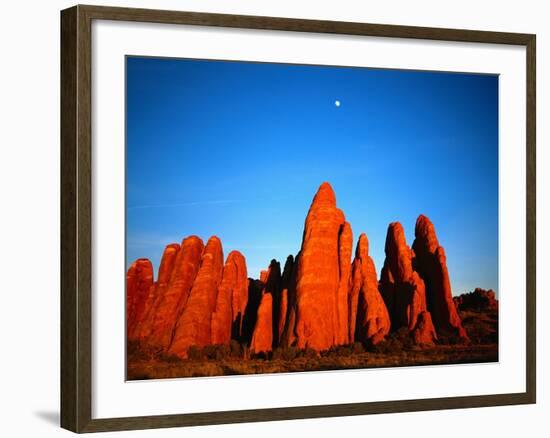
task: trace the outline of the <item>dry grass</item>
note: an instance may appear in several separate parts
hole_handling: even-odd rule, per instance
[[[192,348],[189,352],[189,359],[183,360],[177,357],[164,354],[161,351],[132,342],[128,343],[127,354],[128,363],[127,376],[129,380],[136,380],[170,378],[296,372],[408,366],[494,362],[498,361],[498,311],[480,311],[460,311],[462,322],[472,341],[470,345],[457,344],[451,339],[440,338],[439,345],[428,348],[421,348],[413,344],[406,329],[394,333],[385,341],[375,346],[364,346],[358,343],[333,348],[320,354],[312,350],[301,350],[294,347],[276,349],[267,356],[251,357],[249,349],[233,340],[230,345],[215,345],[202,348]]]
[[[385,367],[447,364],[493,362],[498,361],[498,349],[496,343],[486,345],[441,345],[426,349],[412,349],[390,352],[365,352],[347,355],[328,354],[308,356],[304,355],[291,359],[282,359],[278,358],[264,359],[257,358],[249,359],[230,357],[218,359],[194,359],[182,360],[178,359],[146,358],[134,359],[129,357],[128,366],[128,380],[137,380],[184,377],[197,377],[273,373],[296,372]]]

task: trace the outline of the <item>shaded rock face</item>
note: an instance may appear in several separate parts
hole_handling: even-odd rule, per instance
[[[268,269],[262,277],[264,280],[260,303],[257,313],[252,338],[250,345],[251,351],[258,353],[265,353],[271,351],[276,344],[276,335],[278,332],[278,321],[280,309],[280,297],[281,277],[280,264],[276,260],[272,260]],[[271,344],[267,345],[268,339]],[[269,308],[269,314],[266,312]]]
[[[198,236],[191,236],[183,240],[181,247],[175,258],[169,282],[162,295],[159,295],[153,307],[151,316],[152,322],[149,338],[150,343],[159,346],[164,349],[170,346],[174,332],[175,323],[179,318],[186,305],[193,284],[199,269],[202,253],[204,249],[203,241]]]
[[[273,301],[272,293],[264,293],[261,299],[261,302],[258,308],[256,322],[250,346],[251,351],[257,354],[270,352],[272,350],[273,338],[272,323]]]
[[[264,284],[261,280],[249,278],[248,281],[248,301],[243,320],[241,337],[236,339],[247,344],[250,343],[256,323],[258,310],[262,297],[262,292],[264,288]]]
[[[212,325],[211,329],[212,335],[212,344],[229,344],[232,336],[233,323],[237,322],[235,329],[239,337],[242,329],[241,323],[248,298],[248,283],[246,265],[243,255],[237,251],[232,251],[228,256],[224,266],[222,279],[219,285],[215,308],[212,314]]]
[[[150,290],[153,286],[153,268],[151,262],[147,259],[137,259],[130,267],[127,272],[126,279],[126,314],[127,336],[130,340],[136,338],[136,328],[143,317],[145,309],[145,304],[150,293]]]
[[[445,251],[439,244],[432,222],[425,215],[420,215],[416,221],[415,234],[415,240],[413,244],[413,249],[415,253],[414,266],[426,284],[426,292],[427,306],[432,316],[437,332],[455,336],[467,342],[468,337],[464,329],[453,301],[449,275],[447,268]]]
[[[221,242],[217,237],[213,236],[208,241],[203,253],[200,267],[190,293],[187,304],[177,323],[169,352],[182,358],[186,358],[189,347],[194,346],[202,347],[211,344],[211,328],[212,314],[215,310],[218,288],[221,281],[223,268],[223,252]]]
[[[287,324],[287,318],[289,310],[289,296],[292,292],[288,293],[293,281],[294,261],[294,256],[289,255],[286,260],[281,279],[281,292],[278,316],[276,338],[274,335],[274,342],[277,346],[283,344],[283,333]]]
[[[381,275],[380,287],[391,317],[392,329],[396,330],[403,326],[412,327],[417,318],[419,312],[426,310],[425,303],[425,291],[422,279],[412,269],[412,252],[406,242],[404,230],[400,222],[394,222],[389,225],[386,238],[385,249],[386,257]]]
[[[268,294],[272,295],[272,302],[271,306],[272,310],[271,320],[272,326],[272,346],[276,346],[278,329],[281,297],[281,288],[282,280],[280,264],[277,260],[273,259],[268,267],[264,290],[261,295]]]
[[[374,263],[372,259],[368,254],[369,247],[368,240],[365,234],[361,234],[358,241],[355,258],[353,262],[351,289],[350,295],[351,299],[350,339],[354,339],[364,343],[376,344],[382,341],[390,331],[391,324],[390,317],[383,299],[379,291],[377,276]]]
[[[421,339],[423,344],[427,345],[432,344],[436,339],[432,324],[431,315],[422,315],[422,327],[416,327],[420,322],[420,315],[428,310],[427,305],[425,284],[419,273],[413,270],[414,251],[407,246],[403,226],[398,222],[389,224],[386,240],[385,249],[386,257],[381,274],[380,287],[385,302],[389,310],[393,330],[397,330],[402,327],[407,327],[415,339]]]
[[[333,190],[328,183],[323,183],[314,198],[306,219],[300,256],[297,266],[296,284],[296,313],[295,332],[298,348],[304,348],[308,347],[318,351],[326,350],[335,344],[338,332],[337,309],[337,298],[340,281],[340,273],[339,262],[340,258],[339,245],[340,231],[345,221],[343,212],[336,207],[336,198]]]
[[[433,345],[435,340],[437,340],[437,335],[431,318],[431,314],[426,311],[421,311],[418,316],[417,322],[412,332],[413,339],[415,344],[422,345]]]
[[[280,346],[285,347],[294,346],[296,343],[296,337],[295,330],[297,301],[296,294],[296,280],[297,268],[300,258],[300,254],[299,252],[295,259],[289,256],[285,265],[285,269],[283,275],[283,290],[287,290],[288,301],[284,326],[279,341]],[[284,280],[288,278],[288,282]]]

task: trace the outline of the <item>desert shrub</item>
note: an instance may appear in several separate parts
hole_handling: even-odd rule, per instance
[[[298,357],[311,358],[316,358],[318,357],[318,353],[317,351],[313,349],[308,347],[299,351]]]
[[[391,334],[383,341],[375,345],[366,345],[367,349],[375,353],[386,354],[398,354],[404,351],[410,350],[414,348],[414,343],[408,331],[407,327],[403,327]]]
[[[299,350],[295,347],[277,347],[273,352],[273,359],[277,359],[289,361],[293,360],[298,356],[299,352]]]
[[[220,360],[225,359],[231,357],[231,349],[229,345],[221,344],[217,344],[213,345],[209,345],[204,347],[204,352],[207,359],[214,360]]]
[[[362,343],[358,342],[356,342],[351,345],[351,350],[354,355],[361,354],[365,352],[365,349]]]
[[[162,350],[160,347],[152,346],[144,342],[136,341],[127,341],[127,357],[134,361],[137,360],[150,360],[155,359],[161,354]]]
[[[195,346],[190,346],[187,352],[189,360],[203,360],[207,357],[204,351],[201,347]]]
[[[252,358],[256,359],[265,360],[270,360],[272,356],[272,352],[261,352],[257,353],[252,351],[251,354]]]
[[[230,350],[230,356],[234,358],[242,358],[244,354],[243,350],[243,346],[237,341],[233,339],[230,342],[229,346]]]
[[[168,363],[176,364],[181,362],[182,360],[181,358],[173,354],[163,353],[158,356],[158,360]]]

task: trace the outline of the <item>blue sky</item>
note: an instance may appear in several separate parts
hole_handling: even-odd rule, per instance
[[[164,246],[195,233],[206,241],[213,233],[221,238],[226,256],[233,249],[241,251],[247,259],[249,275],[256,278],[274,257],[283,263],[288,254],[296,254],[300,248],[305,216],[319,184],[329,180],[336,193],[338,206],[343,210],[354,231],[354,246],[361,231],[367,234],[378,274],[382,266],[387,225],[394,220],[404,225],[408,244],[413,245],[415,220],[422,212],[434,222],[441,246],[445,247],[454,295],[479,287],[498,289],[498,76],[485,75],[275,64],[128,57],[127,62],[127,156],[126,182],[127,266],[138,257],[149,257],[157,268]]]

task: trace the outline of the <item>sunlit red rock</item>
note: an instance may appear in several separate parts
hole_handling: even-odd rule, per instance
[[[251,351],[257,354],[270,352],[272,350],[273,338],[272,322],[273,302],[273,298],[271,293],[264,293],[262,297],[260,305],[257,312],[257,317],[250,346]]]
[[[165,348],[170,347],[176,324],[181,314],[187,303],[190,291],[199,269],[202,254],[204,247],[203,241],[198,236],[191,236],[184,239],[174,261],[172,274],[163,294],[158,297],[152,311],[152,321],[151,332],[148,339],[149,343]]]
[[[229,344],[232,334],[232,326],[234,321],[238,318],[238,332],[240,335],[240,323],[242,315],[248,299],[247,295],[248,283],[245,258],[237,251],[232,251],[228,256],[224,266],[222,278],[218,291],[215,308],[212,314],[212,344]]]
[[[228,274],[229,276],[228,282],[231,286],[232,290],[232,335],[235,339],[239,339],[242,335],[243,324],[244,316],[248,302],[248,284],[246,260],[244,256],[239,251],[232,251],[227,259],[232,261],[229,268],[226,264],[224,268],[224,279]],[[230,269],[227,275],[225,269]]]
[[[338,345],[347,344],[349,341],[349,308],[348,299],[350,286],[351,260],[353,249],[353,236],[351,227],[349,223],[345,222],[340,229],[338,245],[339,249],[339,268],[340,276],[336,301],[336,314],[337,329],[335,343]]]
[[[357,245],[355,258],[353,262],[352,284],[350,296],[353,296],[357,304],[354,321],[350,321],[351,328],[354,332],[354,336],[355,340],[365,343],[376,344],[382,341],[389,332],[391,325],[389,314],[383,299],[378,288],[378,282],[374,262],[368,253],[369,249],[369,245],[368,240],[365,234],[361,234]]]
[[[332,187],[327,183],[323,183],[314,198],[306,219],[299,261],[297,265],[296,286],[297,303],[295,332],[297,339],[297,347],[302,348],[308,347],[318,351],[325,350],[335,344],[338,325],[336,317],[337,294],[340,283],[339,258],[339,238],[340,230],[345,221],[344,213],[336,207],[336,199]]]
[[[426,284],[426,296],[428,309],[432,315],[433,322],[439,335],[441,333],[458,337],[464,341],[468,341],[468,337],[464,329],[453,301],[449,275],[447,267],[445,251],[439,244],[433,224],[426,216],[420,215],[417,220],[415,230],[415,240],[413,244],[413,249],[415,253],[414,266]]]
[[[162,256],[158,272],[157,280],[151,289],[144,307],[143,317],[138,321],[135,333],[138,339],[148,341],[152,331],[156,308],[159,301],[164,295],[168,287],[177,257],[181,246],[175,242],[166,246]]]
[[[285,326],[288,308],[288,289],[284,288],[281,293],[279,310],[279,314],[277,326],[277,335],[275,340],[274,338],[274,343],[280,346]]]
[[[208,241],[203,253],[199,270],[192,287],[187,304],[177,323],[169,352],[183,358],[187,357],[188,349],[192,346],[203,347],[211,344],[211,328],[212,314],[215,309],[218,287],[221,281],[223,268],[223,253],[221,241],[216,236],[212,236]]]
[[[402,226],[398,221],[389,225],[385,245],[386,259],[381,273],[380,286],[384,300],[389,309],[392,326],[392,330],[397,330],[402,327],[407,327],[416,343],[431,346],[436,338],[431,318],[427,306],[425,282],[417,272],[413,270],[414,251],[410,249],[406,242],[405,234]]]
[[[411,250],[407,244],[403,227],[399,222],[394,222],[389,225],[386,239],[385,248],[386,257],[388,261],[388,267],[392,274],[393,278],[396,283],[402,283],[408,281],[411,276],[413,271],[412,264],[412,255]]]
[[[133,262],[127,272],[126,279],[126,311],[127,337],[130,339],[136,338],[135,333],[137,323],[142,319],[145,308],[145,303],[148,297],[150,290],[153,285],[153,268],[150,260],[143,258]]]

